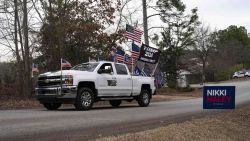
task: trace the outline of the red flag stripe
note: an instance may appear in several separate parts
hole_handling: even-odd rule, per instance
[[[124,56],[118,55],[117,54],[117,59],[116,57],[117,62],[124,62]]]
[[[132,58],[139,58],[139,54],[133,53],[132,54]]]
[[[127,32],[126,31],[125,36],[132,37],[137,39],[141,39],[141,35],[134,34],[129,32]]]
[[[143,31],[139,30],[140,29],[136,29],[134,30],[135,34],[142,35],[143,35]]]
[[[125,34],[125,38],[126,36],[127,38],[135,41],[139,43],[141,43],[141,35],[138,35],[130,32],[126,32]]]
[[[127,38],[135,41],[139,43],[141,43],[141,38],[135,36],[130,34],[125,34],[125,38],[126,36]]]

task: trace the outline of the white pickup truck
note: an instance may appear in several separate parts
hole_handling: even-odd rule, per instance
[[[128,101],[130,102],[134,100],[138,102],[139,106],[145,107],[149,105],[151,99],[155,92],[154,77],[132,76],[130,73],[126,65],[124,64],[105,61],[101,61],[99,62],[91,62],[80,64],[74,67],[70,70],[66,70],[54,72],[49,72],[39,75],[36,89],[37,99],[49,110],[54,110],[58,109],[61,105],[66,103],[74,104],[77,110],[88,110],[92,108],[94,102],[108,100],[113,107],[117,107],[121,104],[122,100]]]

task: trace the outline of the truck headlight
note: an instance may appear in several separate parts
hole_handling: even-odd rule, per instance
[[[64,76],[65,82],[65,84],[69,85],[73,85],[73,76],[71,75],[66,75]]]

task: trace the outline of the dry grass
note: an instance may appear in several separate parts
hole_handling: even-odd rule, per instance
[[[16,99],[12,98],[14,99],[9,99],[1,100],[0,105],[0,109],[19,109],[30,108],[34,108],[41,107],[41,106],[38,101],[34,98],[18,99]]]
[[[154,97],[153,95],[152,102],[170,101],[181,100],[182,100],[194,98],[196,98],[196,97],[181,95],[177,96],[173,95],[155,95]]]
[[[250,140],[250,105],[243,108],[225,112],[218,115],[212,116],[207,117],[199,119],[194,119],[190,121],[187,121],[183,123],[172,124],[165,127],[158,128],[146,131],[139,132],[135,133],[131,133],[123,135],[97,139],[96,141],[191,141],[195,140],[200,141],[231,141],[240,140],[245,141]]]
[[[19,109],[34,108],[43,107],[40,103],[39,105],[39,101],[34,98],[21,99],[19,98],[11,98],[9,99],[1,99],[0,102],[0,109]],[[152,97],[152,102],[169,101],[180,100],[189,99],[193,97],[177,96],[172,96],[160,95],[156,95]],[[110,105],[108,101],[101,101],[93,104],[95,105],[93,106],[108,106]],[[122,104],[122,105],[127,104],[134,104],[138,103],[134,100],[132,103],[130,102],[123,101]],[[72,107],[72,105],[68,104],[67,105],[63,107]]]
[[[0,93],[0,109],[16,109],[35,108],[42,107],[44,106],[40,105],[38,101],[34,98],[22,98],[21,96],[8,94],[2,95]],[[196,89],[192,92],[182,92],[172,89],[167,88],[163,88],[158,91],[157,95],[153,96],[152,101],[152,102],[169,101],[181,100],[193,98],[200,97],[202,96],[201,91],[200,89]],[[101,101],[96,103],[93,105],[99,106],[101,106],[106,105],[104,106],[110,105],[108,101]],[[130,102],[128,102],[124,101],[123,104],[130,104]],[[131,103],[133,104],[137,103],[135,100]]]
[[[157,94],[161,95],[172,96],[177,96],[192,97],[202,97],[202,89],[196,88],[195,87],[194,91],[189,92],[185,92],[179,91],[175,89],[173,89],[166,87],[167,88],[162,88],[159,90],[158,90]]]

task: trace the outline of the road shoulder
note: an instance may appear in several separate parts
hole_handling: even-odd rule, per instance
[[[96,141],[128,141],[135,140],[140,141],[149,140],[153,141],[166,140],[176,141],[185,140],[203,140],[207,139],[212,140],[250,140],[250,104],[244,105],[234,110],[222,110],[222,113],[214,115],[201,118],[194,118],[190,120],[183,122],[170,124],[162,127],[134,133],[130,133],[122,135],[108,137],[96,139]]]

